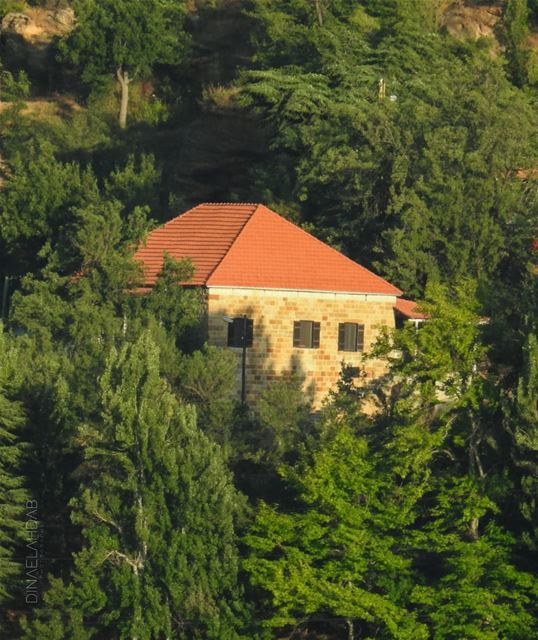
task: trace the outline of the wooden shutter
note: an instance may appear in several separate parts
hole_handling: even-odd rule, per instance
[[[312,342],[311,347],[314,348],[319,348],[320,344],[320,323],[318,322],[313,322],[312,325]]]
[[[301,327],[301,322],[299,321],[294,321],[293,328],[293,346],[296,347],[300,347]]]
[[[228,323],[228,334],[227,345],[230,347],[234,347],[238,348],[243,346],[243,333],[245,321],[243,317],[233,318],[233,322]],[[246,318],[246,347],[252,347],[253,341],[253,320]]]
[[[357,327],[357,339],[356,350],[359,351],[363,351],[364,349],[364,325],[362,324],[358,324]]]
[[[246,336],[246,346],[248,347],[252,347],[253,343],[253,320],[251,319],[247,319]]]
[[[231,347],[235,346],[234,341],[234,332],[235,320],[234,322],[228,322],[228,327],[227,346]]]
[[[339,323],[338,328],[338,351],[344,351],[345,349],[345,331],[346,327],[345,323]]]
[[[234,318],[233,325],[233,347],[242,347],[243,322],[243,318]]]

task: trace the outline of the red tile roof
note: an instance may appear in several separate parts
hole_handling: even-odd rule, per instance
[[[144,263],[145,271],[145,285],[153,285],[162,266],[164,252],[177,259],[190,257],[195,267],[194,277],[190,284],[202,285],[207,283],[207,279],[224,257],[239,234],[258,206],[254,204],[233,204],[229,205],[215,204],[200,205],[173,219],[150,233],[145,244],[136,253],[134,258]]]
[[[396,303],[394,308],[402,315],[409,319],[426,319],[430,316],[428,314],[421,312],[417,310],[417,303],[413,301],[401,298],[399,298]]]
[[[165,251],[175,258],[191,257],[195,268],[194,278],[189,284],[212,286],[229,286],[302,290],[369,293],[398,295],[402,292],[380,277],[349,259],[303,230],[262,205],[256,204],[225,204],[205,203],[192,209],[150,233],[144,246],[135,254],[135,258],[145,263],[146,272],[145,285],[153,284],[161,267]]]

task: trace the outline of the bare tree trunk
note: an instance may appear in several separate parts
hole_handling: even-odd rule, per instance
[[[315,0],[315,6],[319,25],[323,27],[323,20],[324,22],[323,13],[321,2],[321,0]]]
[[[346,623],[348,627],[348,640],[354,640],[355,637],[354,632],[354,624],[352,620],[348,619],[347,618]]]
[[[471,417],[472,431],[469,438],[468,451],[469,462],[468,463],[469,475],[474,478],[478,477],[482,480],[484,479],[486,474],[484,472],[479,455],[478,448],[482,440],[482,436],[479,431],[479,427],[473,415]],[[480,521],[478,517],[472,517],[469,527],[469,534],[472,540],[478,540],[479,536],[479,529]]]
[[[121,100],[119,118],[119,125],[122,130],[126,128],[129,97],[129,85],[131,81],[128,72],[120,68],[119,68],[116,73],[121,90]]]

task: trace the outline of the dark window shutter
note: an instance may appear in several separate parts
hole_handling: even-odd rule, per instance
[[[228,323],[228,331],[227,342],[227,346],[231,347],[235,346],[234,341],[234,332],[235,320],[233,323],[231,322]]]
[[[242,347],[243,318],[234,318],[233,325],[233,347]]]
[[[319,348],[320,344],[320,323],[318,322],[313,322],[312,325],[312,342],[311,347],[314,348]]]
[[[228,334],[227,345],[230,347],[234,347],[238,348],[243,346],[243,335],[245,324],[245,320],[243,317],[233,318],[233,322],[228,323]],[[246,318],[246,347],[252,347],[253,341],[253,320]]]
[[[358,324],[357,327],[357,341],[356,350],[359,351],[363,351],[364,349],[364,325],[362,324]]]
[[[247,319],[246,336],[246,346],[248,347],[252,347],[253,343],[253,320],[251,319]]]
[[[344,351],[345,347],[345,331],[346,327],[345,323],[340,323],[338,326],[338,350],[340,351]]]
[[[293,330],[293,346],[296,347],[300,347],[301,329],[301,322],[299,321],[294,321]]]

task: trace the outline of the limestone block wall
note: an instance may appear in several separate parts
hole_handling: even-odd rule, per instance
[[[394,327],[394,312],[395,296],[237,288],[211,287],[208,291],[208,340],[211,345],[226,347],[228,326],[223,317],[239,317],[245,314],[253,320],[253,346],[247,350],[246,371],[247,400],[252,403],[266,384],[273,379],[285,373],[295,372],[303,378],[305,391],[311,395],[315,406],[319,407],[323,398],[335,385],[339,377],[342,361],[353,366],[363,365],[361,352],[338,352],[338,323],[353,322],[364,325],[364,350],[368,351],[383,326]],[[293,322],[300,320],[320,322],[320,345],[318,349],[298,348],[293,347]],[[384,374],[385,368],[382,362],[370,360],[365,365],[367,376],[372,378]],[[233,348],[238,360],[237,374],[238,394],[240,386],[241,362],[241,348]]]

